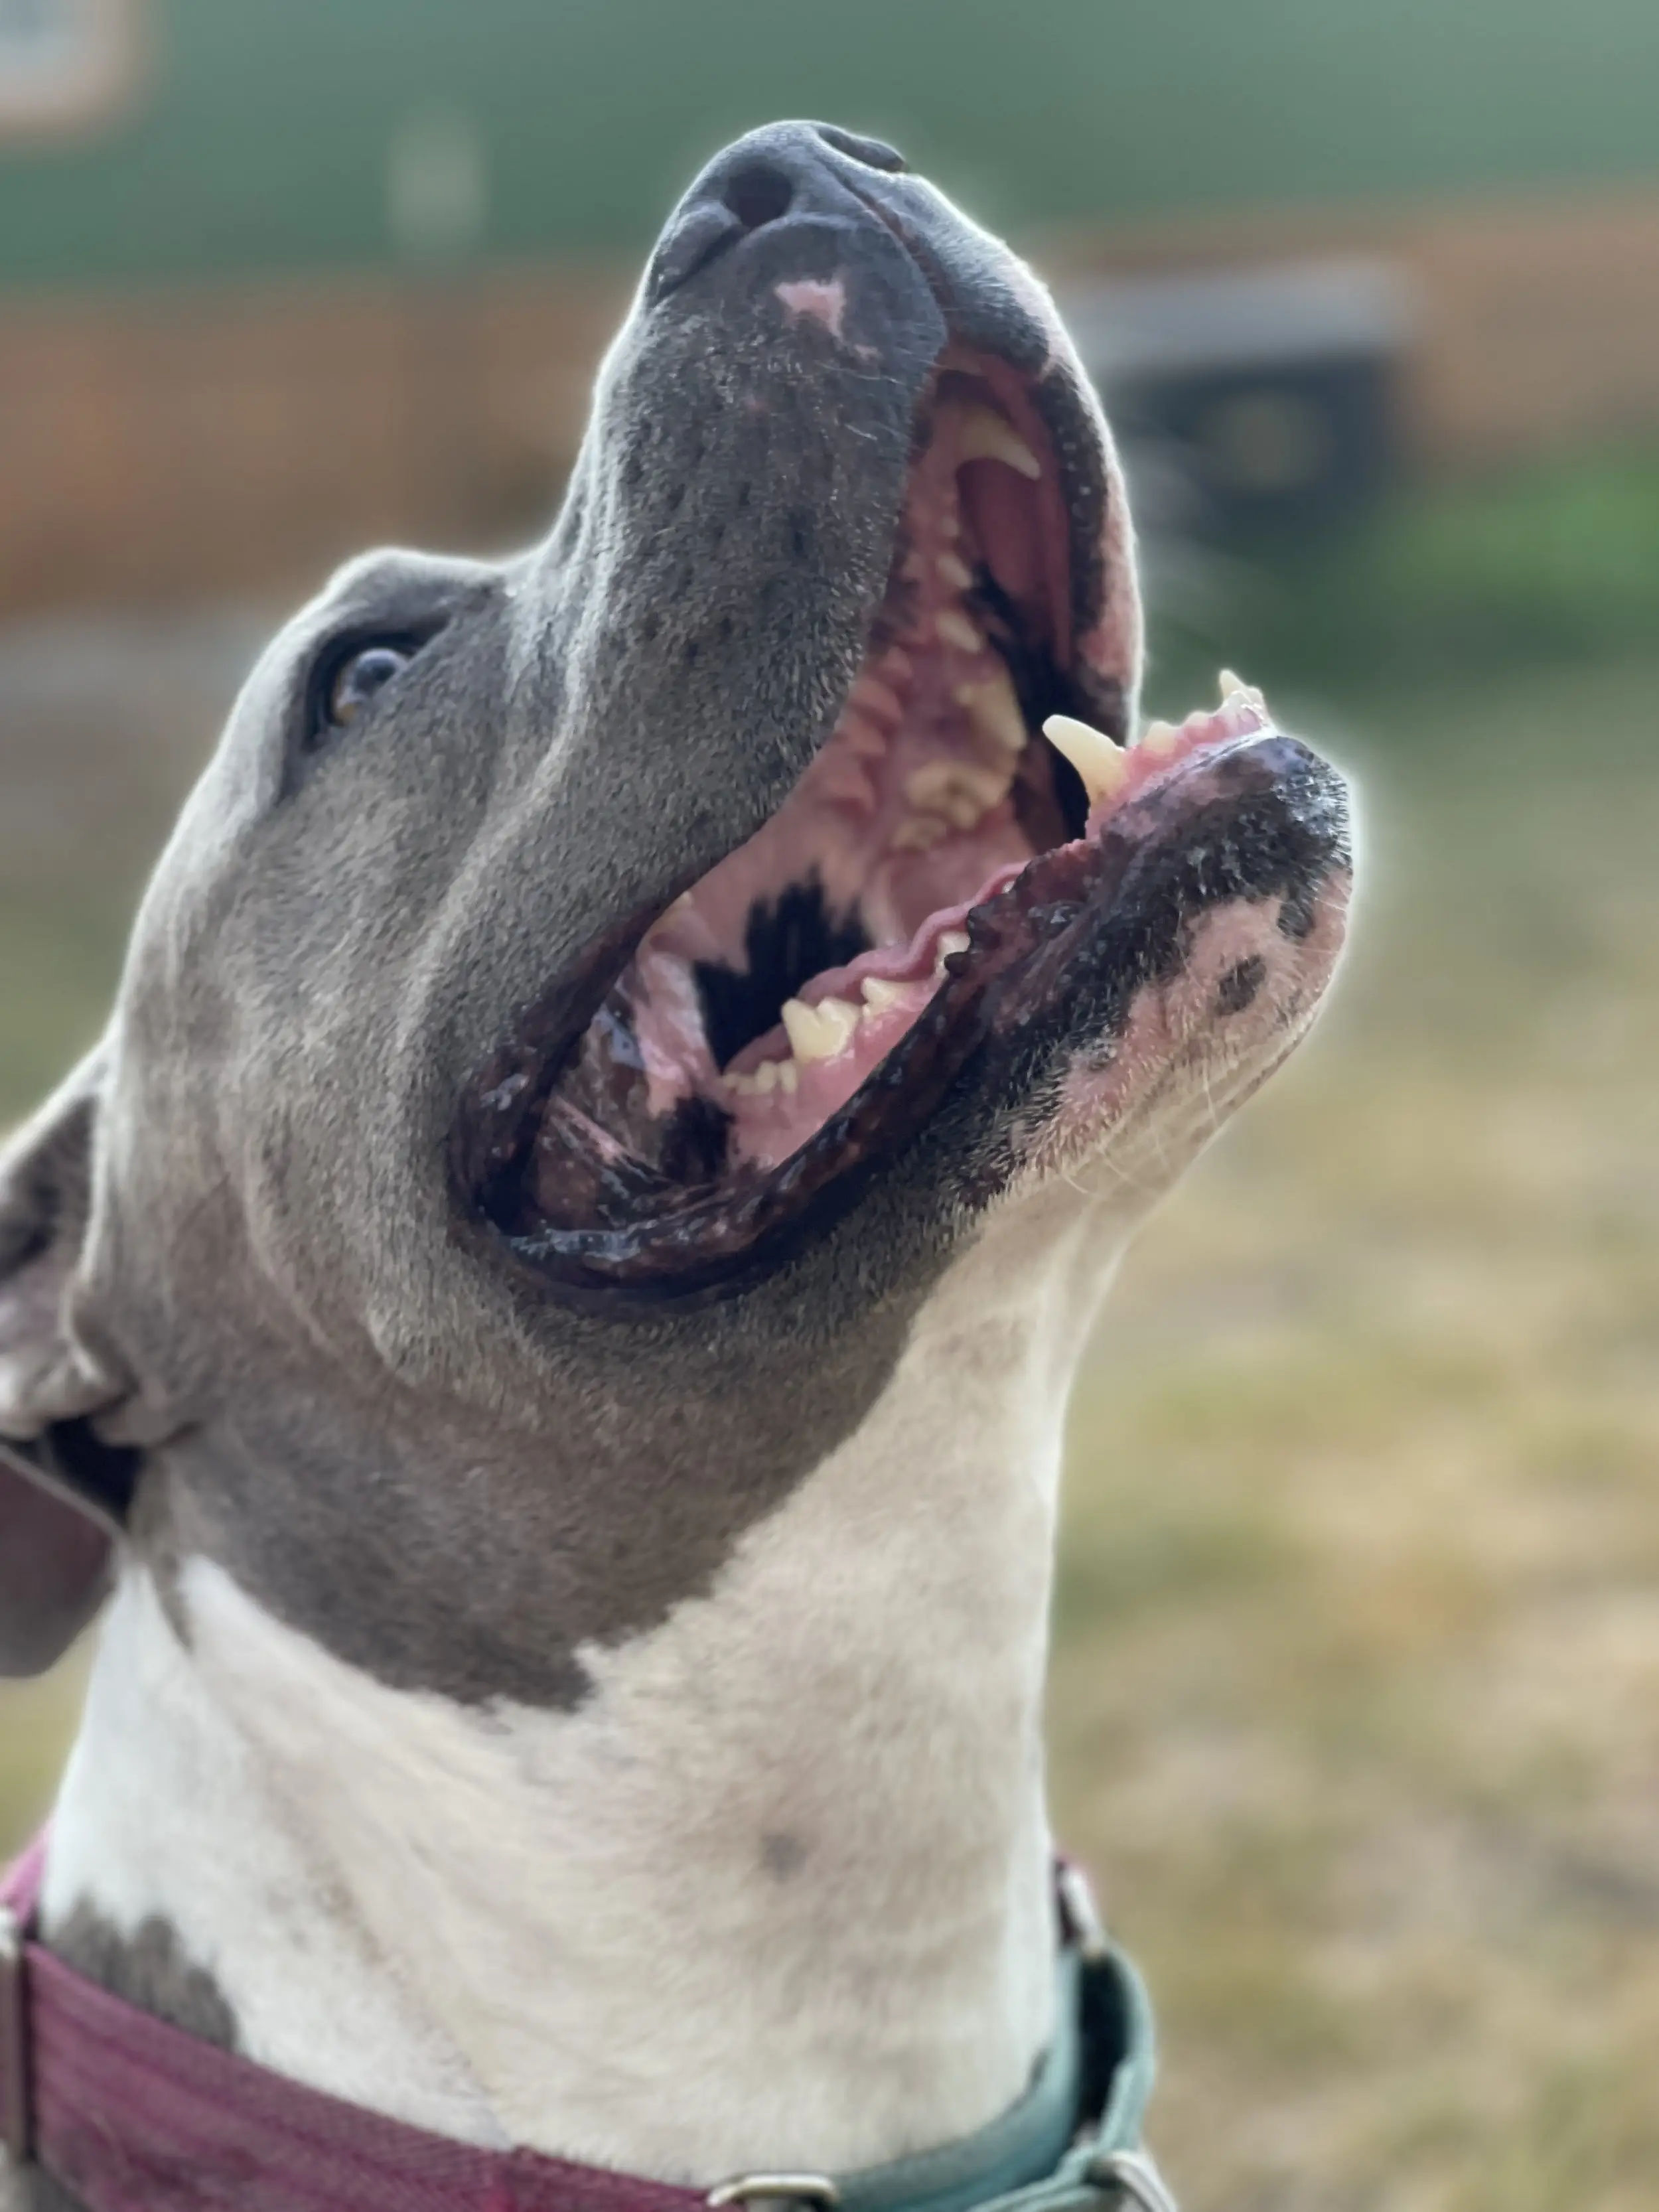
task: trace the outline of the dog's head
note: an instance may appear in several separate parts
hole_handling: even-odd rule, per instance
[[[145,899],[107,1039],[9,1152],[0,1183],[0,1426],[101,1529],[1,1473],[3,1644],[15,1665],[46,1659],[90,1608],[112,1537],[167,1563],[206,1552],[294,1623],[390,1680],[554,1701],[580,1693],[582,1644],[635,1633],[713,1576],[737,1536],[868,1416],[941,1278],[1010,1218],[1101,1280],[1127,1225],[1306,1026],[1335,960],[1348,872],[1342,783],[1243,692],[1132,751],[1140,632],[1129,527],[1109,434],[1047,296],[1026,270],[884,148],[823,125],[760,131],[714,161],[674,213],[606,364],[564,510],[544,544],[501,565],[379,554],[351,565],[277,637],[249,681]]]

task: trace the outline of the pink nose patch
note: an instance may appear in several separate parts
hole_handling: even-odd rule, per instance
[[[776,295],[791,317],[807,317],[819,321],[837,341],[841,338],[847,301],[844,281],[839,276],[830,281],[806,278],[780,283],[775,289]]]

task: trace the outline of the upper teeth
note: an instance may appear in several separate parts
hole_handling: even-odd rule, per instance
[[[981,459],[994,459],[1006,463],[1030,480],[1039,480],[1043,473],[1040,461],[1005,417],[988,406],[975,404],[962,410],[958,447],[964,461]]]
[[[1115,793],[1127,773],[1127,760],[1122,748],[1104,733],[1071,716],[1054,714],[1043,723],[1043,733],[1071,763],[1081,779],[1091,805]]]
[[[939,813],[960,831],[972,829],[1006,794],[1011,780],[1010,772],[967,760],[945,759],[927,763],[910,774],[905,783],[906,799],[920,811]]]
[[[939,611],[933,618],[936,633],[943,642],[954,646],[967,653],[976,653],[982,649],[983,639],[967,616],[956,607],[947,607]]]
[[[908,817],[894,830],[889,841],[890,849],[896,852],[909,850],[927,852],[950,835],[950,825],[935,816],[918,814]]]
[[[976,732],[1000,750],[1017,756],[1024,748],[1027,732],[1007,670],[999,663],[994,676],[985,682],[961,684],[954,694],[958,703],[965,708]]]

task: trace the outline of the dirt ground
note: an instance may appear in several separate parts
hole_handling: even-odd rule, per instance
[[[1649,2081],[1659,2021],[1659,1163],[1652,1104],[1659,1081],[1656,665],[1375,696],[1345,710],[1285,713],[1364,772],[1369,891],[1337,1012],[1155,1221],[1123,1273],[1076,1399],[1051,1715],[1059,1819],[1152,1983],[1165,2045],[1155,2140],[1190,2212],[1647,2212],[1659,2197],[1659,2112]],[[256,624],[219,614],[154,629],[32,629],[0,639],[0,1118],[21,1110],[94,1026],[113,969],[116,924]],[[0,1695],[0,1832],[15,1838],[45,1797],[76,1695],[74,1674]]]

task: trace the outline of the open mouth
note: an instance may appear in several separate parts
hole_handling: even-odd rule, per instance
[[[1217,711],[1149,728],[1128,750],[1089,724],[1073,649],[1068,520],[1059,459],[1022,380],[999,362],[947,354],[920,419],[886,590],[837,725],[776,813],[663,911],[597,945],[473,1079],[458,1126],[454,1169],[470,1202],[522,1257],[567,1285],[683,1291],[729,1282],[834,1201],[842,1203],[929,1118],[989,1038],[1007,1034],[1065,994],[1066,956],[1089,934],[1109,894],[1108,832],[1124,809],[1194,761],[1269,729],[1258,695],[1233,684]]]

